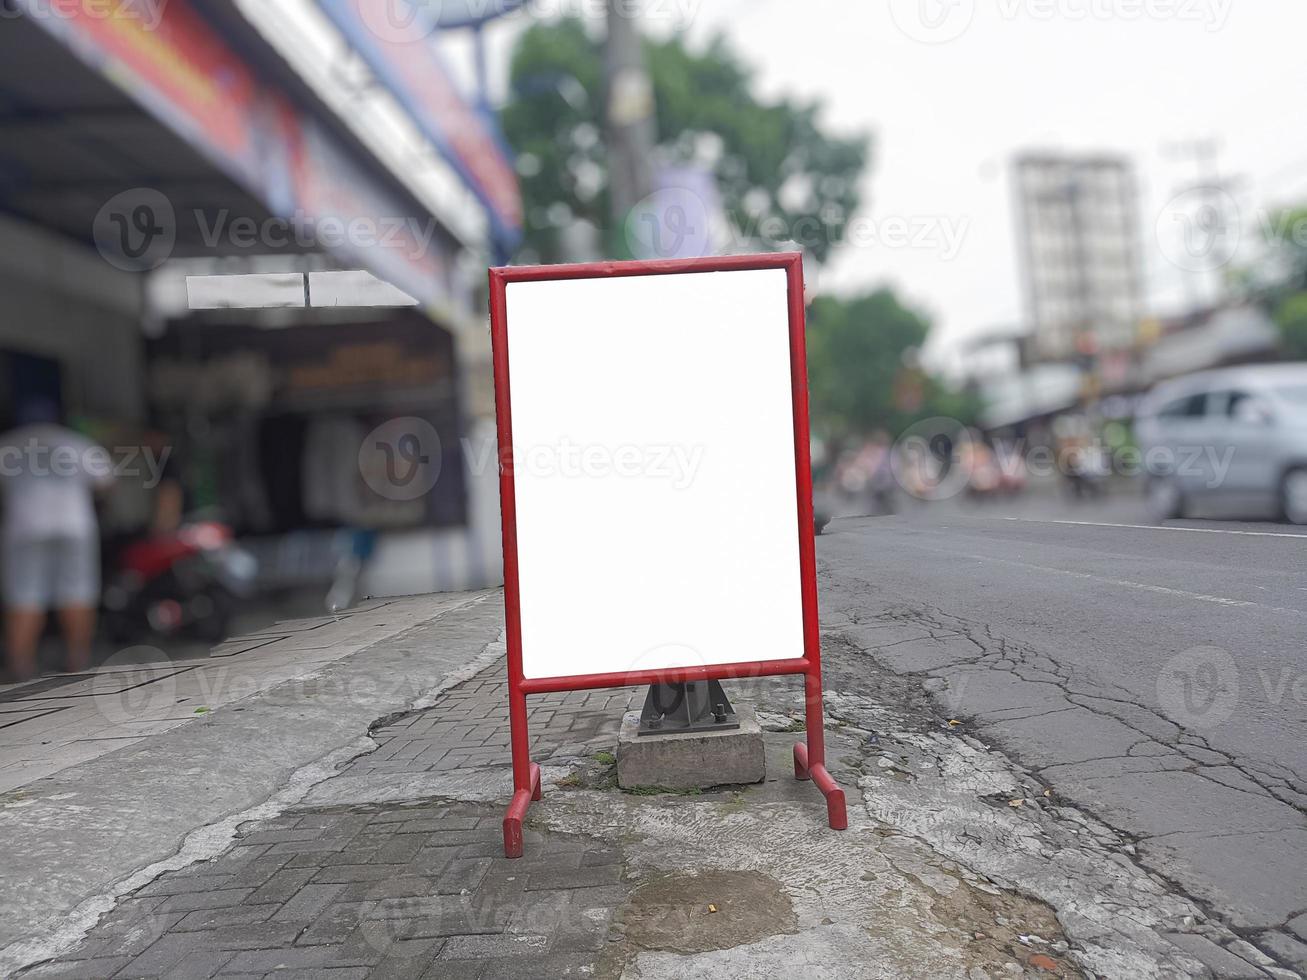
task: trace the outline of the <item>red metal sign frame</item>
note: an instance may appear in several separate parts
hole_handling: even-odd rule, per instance
[[[522,856],[522,822],[530,802],[541,799],[540,767],[530,760],[526,697],[531,694],[760,676],[803,675],[805,688],[806,741],[793,746],[795,779],[812,779],[826,799],[829,825],[836,830],[847,829],[845,796],[826,768],[811,472],[802,257],[798,252],[691,259],[492,268],[489,272],[491,326],[499,456],[504,559],[507,666],[514,792],[503,823],[505,854],[510,858]],[[804,650],[796,659],[548,678],[525,678],[523,672],[515,488],[512,460],[512,417],[507,324],[507,285],[520,282],[699,273],[783,268],[787,274],[793,423],[796,469],[796,511],[799,548]]]

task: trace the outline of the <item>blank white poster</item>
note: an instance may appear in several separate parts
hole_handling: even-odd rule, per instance
[[[523,662],[527,679],[801,658],[804,654],[786,272],[781,269],[508,283],[506,300]]]

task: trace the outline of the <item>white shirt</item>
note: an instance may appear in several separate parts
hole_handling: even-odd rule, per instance
[[[57,424],[37,424],[18,428],[0,436],[0,484],[3,488],[3,535],[5,539],[26,541],[56,537],[93,537],[98,532],[92,493],[113,482],[113,463],[107,451],[82,435]]]

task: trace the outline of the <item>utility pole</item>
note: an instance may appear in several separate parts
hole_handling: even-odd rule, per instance
[[[636,21],[638,5],[626,0],[608,0],[605,57],[606,96],[605,115],[609,161],[609,185],[611,204],[611,248],[616,258],[631,258],[625,230],[627,219],[633,208],[653,191],[653,153],[655,141],[654,95],[644,58],[643,43]]]

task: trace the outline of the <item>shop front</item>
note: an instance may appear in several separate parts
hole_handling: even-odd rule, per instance
[[[257,554],[267,586],[306,586],[325,595],[347,554],[366,554],[356,591],[389,594],[486,586],[499,582],[493,442],[478,470],[472,450],[491,432],[488,363],[477,280],[495,245],[445,219],[280,56],[232,0],[171,0],[166,4],[93,5],[16,0],[0,25],[0,420],[7,428],[31,402],[54,402],[68,422],[110,449],[135,452],[99,514],[105,538],[148,532],[158,513],[160,480],[175,484],[188,514],[214,515]],[[212,276],[271,267],[305,275],[363,269],[410,304],[286,310],[191,310],[157,302],[160,285],[184,281],[177,268]]]

